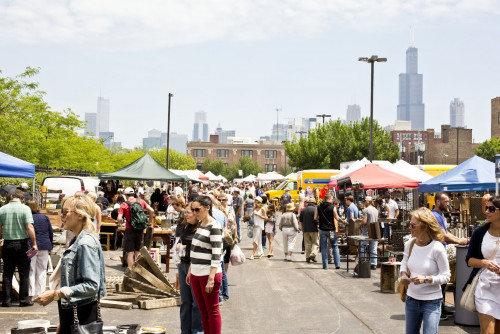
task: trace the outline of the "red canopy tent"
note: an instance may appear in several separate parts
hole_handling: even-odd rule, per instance
[[[381,167],[376,164],[368,164],[363,167],[348,174],[342,177],[350,177],[353,182],[359,182],[363,183],[365,189],[394,188],[417,188],[420,181],[414,180],[402,175]],[[339,190],[336,179],[328,183],[329,188]]]

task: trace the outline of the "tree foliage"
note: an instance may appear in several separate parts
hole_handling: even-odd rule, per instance
[[[369,118],[363,118],[360,122],[356,122],[345,125],[340,120],[334,121],[330,121],[314,129],[309,130],[308,134],[308,138],[301,138],[297,141],[289,142],[284,143],[287,156],[289,160],[289,165],[300,170],[307,169],[338,169],[341,162],[348,161],[358,160],[369,156],[370,131]],[[373,160],[388,160],[392,162],[396,161],[399,155],[398,146],[392,142],[389,132],[385,131],[374,119],[373,126]]]
[[[220,160],[211,161],[211,160],[207,158],[203,163],[201,167],[202,172],[208,172],[208,171],[212,172],[215,176],[221,175],[225,177],[225,178],[229,178],[231,176],[230,172],[230,168],[226,165]]]
[[[236,178],[245,177],[251,174],[256,175],[263,172],[261,166],[257,162],[253,162],[251,158],[247,156],[242,156],[237,163],[234,164],[229,170],[229,178],[227,179],[232,179]],[[242,176],[239,175],[239,170],[242,170]]]
[[[500,154],[500,138],[492,138],[488,140],[487,140],[479,145],[476,150],[476,155],[477,155],[487,160],[494,162],[495,160],[495,154]]]
[[[126,166],[143,155],[145,151],[140,148],[132,150],[119,148],[111,150],[105,147],[102,140],[81,136],[76,132],[84,128],[85,122],[79,119],[78,115],[68,109],[61,112],[53,111],[44,100],[45,92],[41,91],[37,82],[33,82],[32,78],[39,73],[39,68],[28,68],[22,73],[12,78],[2,76],[0,72],[0,151],[33,163],[37,165],[61,168],[81,169],[93,172],[110,172]],[[194,169],[196,165],[192,157],[170,150],[170,168],[179,169]],[[156,160],[165,165],[166,149],[149,152]]]

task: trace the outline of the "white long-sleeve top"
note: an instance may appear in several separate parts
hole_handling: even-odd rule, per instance
[[[407,295],[418,300],[433,300],[442,298],[441,285],[449,282],[450,278],[450,271],[446,251],[442,243],[438,241],[434,240],[426,246],[418,246],[415,242],[410,258],[408,259],[409,252],[411,243],[413,238],[405,244],[404,255],[403,259],[401,263],[400,272],[408,272],[408,267],[410,270],[411,278],[417,276],[432,276],[432,283],[426,283],[415,285],[413,282],[408,285]]]

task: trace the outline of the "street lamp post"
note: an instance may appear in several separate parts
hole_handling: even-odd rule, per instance
[[[370,162],[372,162],[373,158],[373,105],[374,77],[374,63],[377,62],[387,62],[387,58],[380,58],[376,55],[372,55],[370,58],[364,57],[359,57],[358,60],[361,61],[367,62],[371,64],[371,91],[370,114],[370,137],[369,158]]]
[[[172,95],[174,94],[170,93],[168,95],[168,120],[167,139],[167,146],[166,151],[167,149],[166,156],[166,168],[169,169],[169,150],[170,132],[170,114],[171,98],[174,96]]]
[[[320,115],[316,115],[316,117],[322,117],[323,123],[324,126],[325,118],[327,117],[331,117],[331,115],[323,114],[318,114]]]
[[[306,131],[296,131],[296,134],[297,132],[300,136],[300,138],[302,138],[302,134],[306,134],[308,132]]]

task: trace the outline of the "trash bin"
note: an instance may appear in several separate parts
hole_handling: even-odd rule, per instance
[[[462,288],[466,283],[470,275],[472,268],[467,266],[466,261],[466,257],[468,249],[468,246],[456,245],[456,266],[455,309],[455,323],[459,325],[472,326],[479,326],[478,314],[474,312],[470,312],[464,309],[460,305],[460,301],[463,294]]]

